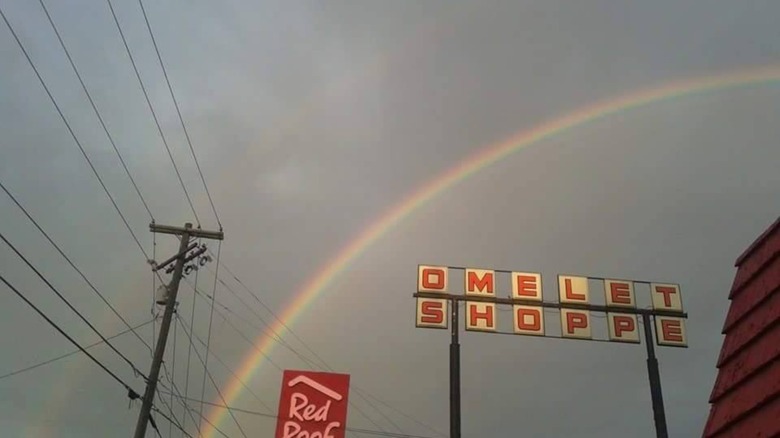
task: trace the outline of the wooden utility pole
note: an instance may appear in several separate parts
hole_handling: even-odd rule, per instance
[[[170,284],[167,287],[167,297],[164,313],[149,375],[135,431],[134,438],[145,438],[146,429],[149,422],[167,339],[175,307],[178,290],[185,264],[205,252],[205,247],[188,254],[194,248],[190,246],[190,237],[224,240],[223,232],[208,231],[192,228],[192,223],[186,223],[184,228],[152,224],[149,230],[156,233],[171,234],[180,236],[180,245],[178,253],[160,265],[152,267],[156,271],[162,269],[167,265],[175,261],[175,266]]]

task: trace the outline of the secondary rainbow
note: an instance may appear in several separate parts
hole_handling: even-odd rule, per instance
[[[514,135],[503,142],[490,145],[473,154],[413,192],[382,215],[353,239],[325,264],[323,268],[302,287],[291,302],[279,316],[280,322],[275,323],[272,331],[282,335],[286,330],[285,325],[289,327],[346,267],[370,246],[403,220],[436,196],[472,175],[523,148],[563,132],[623,111],[657,102],[711,91],[755,84],[767,83],[780,80],[780,66],[766,66],[674,82],[657,87],[630,93],[588,106]],[[270,331],[256,338],[255,347],[245,357],[236,373],[239,378],[231,380],[223,394],[228,405],[232,404],[242,393],[242,382],[249,382],[262,363],[264,356],[270,355],[276,343]],[[227,409],[214,407],[207,415],[208,421],[218,427],[227,418]],[[212,438],[216,430],[207,423],[202,430],[204,438]]]

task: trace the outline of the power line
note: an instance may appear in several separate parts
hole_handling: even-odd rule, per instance
[[[58,361],[82,352],[81,350],[73,350],[73,351],[45,360],[41,362],[0,375],[0,380],[20,374],[31,371],[38,368]],[[107,337],[108,340],[114,339],[130,332],[130,328],[111,336]],[[89,349],[105,343],[101,340],[85,346],[84,349]],[[150,324],[152,320],[137,325],[131,328],[136,330]]]
[[[183,430],[179,421],[174,412],[172,404],[170,405],[166,402],[164,398],[160,396],[159,398],[161,403],[167,408],[170,414],[171,419],[169,419],[169,425],[171,428],[175,425],[178,429]],[[150,424],[156,432],[158,436],[161,436],[160,432],[155,422],[150,414],[149,420]],[[169,428],[169,430],[169,436],[171,433]]]
[[[27,266],[36,273],[36,274],[70,309],[100,337],[103,342],[107,345],[125,361],[132,369],[136,374],[142,376],[145,380],[147,378],[135,365],[132,361],[131,361],[122,353],[95,327],[90,323],[88,319],[73,306],[48,280],[35,266],[31,264],[27,258],[12,244],[7,239],[0,231],[0,238],[16,253],[18,257],[22,259]]]
[[[273,410],[244,382],[243,382],[233,370],[212,351],[209,353],[240,383],[242,387],[246,390],[264,407],[269,411]],[[190,325],[190,330],[188,338],[190,342],[190,346],[194,346],[193,337],[202,345],[205,347],[206,343],[195,334],[192,326]],[[177,318],[178,322],[184,326],[184,322],[179,318]]]
[[[64,252],[60,247],[30,214],[27,210],[5,186],[0,180],[0,187],[19,209],[24,213],[27,218],[58,252],[81,277],[98,296],[122,322],[146,347],[151,353],[151,347],[129,324],[116,309],[94,285]]]
[[[118,214],[135,242],[144,254],[148,261],[148,257],[140,242],[130,226],[127,220],[103,181],[75,133],[56,100],[53,96],[23,44],[0,6],[0,14],[15,40],[45,91],[67,129],[90,168]]]
[[[213,284],[212,299],[209,318],[208,331],[206,346],[206,351],[204,365],[204,370],[205,370],[202,384],[201,399],[203,399],[205,394],[205,384],[206,374],[208,374],[208,365],[209,351],[211,338],[214,309],[214,300],[216,297],[216,289],[222,244],[220,240],[218,248],[216,261],[217,265]],[[199,408],[199,415],[202,414],[203,406],[202,403]]]
[[[235,281],[243,287],[276,321],[302,345],[329,371],[333,371],[333,368],[302,339],[288,326],[280,319],[272,309],[261,300],[257,294],[250,289],[222,262],[222,267],[233,277]],[[375,410],[387,421],[400,432],[401,428],[372,403],[363,393],[367,393],[354,385],[353,386],[356,390],[356,394]],[[253,311],[252,311],[260,320],[276,337],[279,341],[300,357],[302,357],[299,353],[285,342],[281,340],[281,335],[277,332]],[[377,427],[382,428],[358,408],[356,407],[358,411]],[[243,302],[233,290],[224,281],[220,281],[224,286]],[[435,431],[431,426],[424,426],[430,430]],[[421,421],[415,420],[418,424],[425,425]],[[378,401],[382,401],[377,398],[372,397]],[[251,306],[245,305],[251,310]],[[436,431],[440,435],[444,435],[440,432]],[[407,413],[403,415],[410,417]],[[384,401],[383,405],[388,405]]]
[[[219,304],[229,312],[237,317],[260,332],[265,332],[267,336],[270,331],[270,336],[277,342],[284,346],[308,365],[314,368],[320,367],[322,365],[315,362],[298,351],[278,334],[270,324],[258,313],[254,309],[250,304],[245,301],[226,283],[221,278],[217,280],[247,309],[256,317],[265,328],[264,330],[250,323],[245,319],[229,309],[223,304],[216,302]]]
[[[114,373],[92,355],[82,346],[70,336],[58,325],[52,320],[41,310],[34,304],[22,293],[10,283],[0,273],[0,280],[27,304],[31,307],[43,318],[62,335],[95,363],[128,391],[128,397],[132,400],[140,398],[140,395],[135,391],[126,383]]]
[[[223,280],[219,279],[220,283],[237,298],[259,319],[272,334],[271,337],[287,348],[307,364],[309,368],[316,369],[318,366],[299,352],[282,338],[270,325],[245,302],[240,297],[230,286],[226,284]],[[234,328],[246,342],[262,355],[280,371],[283,369],[271,359],[270,356],[258,349],[251,340],[248,339],[225,318],[229,325]],[[354,402],[350,401],[350,405],[363,417],[379,429],[384,429],[364,411],[358,406]],[[360,393],[356,392],[361,398],[400,431],[400,428],[391,420],[387,417],[369,401],[364,397]],[[222,307],[232,314],[238,316],[236,313],[230,310],[225,305],[220,303]],[[320,358],[326,368],[333,371],[324,361]],[[275,316],[272,310],[263,304],[270,313]],[[210,297],[208,298],[212,300],[212,304],[216,301]],[[227,269],[224,264],[220,264],[223,268]],[[277,318],[283,326],[285,324]],[[255,328],[262,332],[263,331],[253,326]],[[301,343],[304,341],[298,338]]]
[[[228,317],[223,314],[219,310],[215,308],[215,312],[246,342],[265,358],[270,363],[278,370],[282,372],[282,367],[278,364],[269,356],[261,350],[257,348],[253,342],[240,330],[232,323]],[[259,331],[262,331],[245,320],[245,319],[217,300],[213,301],[227,312],[251,326]],[[213,300],[213,298],[206,294],[195,289],[195,293],[207,300]]]
[[[189,396],[188,390],[189,388],[190,372],[191,354],[193,346],[192,341],[188,345],[188,352],[187,357],[186,372],[185,389],[184,396],[187,397]],[[196,307],[197,297],[197,293],[194,292],[191,312],[190,327],[194,327],[194,320]],[[199,270],[195,270],[195,278],[194,285],[193,289],[197,292],[197,286],[199,275]],[[198,421],[194,421],[197,430],[200,435],[200,425]],[[185,419],[185,427],[186,425],[186,417]]]
[[[162,129],[159,119],[152,105],[147,91],[138,69],[134,58],[130,50],[125,36],[118,19],[112,4],[110,0],[106,0],[128,56],[131,62],[134,71],[146,101],[148,107],[151,113],[161,139],[173,166],[176,175],[197,223],[200,224],[198,216],[182,178]]]
[[[172,385],[175,383],[175,375],[176,367],[175,363],[176,359],[177,333],[177,327],[178,326],[174,325],[173,334],[173,340],[172,363],[170,377],[167,372],[165,373]],[[171,407],[172,417],[173,415],[173,396],[172,394],[170,400]],[[172,436],[172,422],[169,426],[169,436]]]
[[[207,405],[250,415],[274,419],[280,418],[277,414],[267,413],[220,404],[201,400],[190,399],[187,401],[198,402],[202,402]],[[426,436],[408,434],[357,428],[349,427],[345,427],[346,431],[385,437],[400,438],[434,438]]]
[[[219,397],[223,403],[227,403],[226,402],[220,390],[219,387],[211,374],[208,370],[206,366],[206,362],[202,358],[195,348],[195,353],[198,358],[204,366],[204,372],[208,377],[215,389]],[[244,438],[248,438],[244,431],[242,427],[238,421],[232,413],[229,414],[238,427],[240,432]],[[186,336],[192,341],[191,335],[187,330],[186,326],[182,325],[182,326]],[[202,411],[198,415],[203,418]],[[177,318],[177,321],[181,322],[179,318]],[[208,351],[206,356],[208,359]],[[204,380],[204,387],[205,385],[205,378]]]
[[[171,423],[185,435],[190,438],[194,438],[190,434],[185,431],[181,426],[172,419],[166,415],[156,407],[152,405],[152,410],[154,411]],[[158,430],[155,422],[150,418],[150,423],[155,430],[157,430],[159,436],[159,430]]]
[[[64,52],[90,103],[92,108],[100,123],[125,172],[152,221],[154,221],[153,215],[135,180],[131,174],[123,158],[98,109],[79,71],[76,66],[74,61],[61,36],[57,27],[43,1],[44,0],[38,0]]]
[[[190,136],[183,118],[162,58],[155,38],[145,9],[142,0],[138,0],[141,8],[148,31],[150,36],[168,88],[184,133],[188,145],[195,163],[209,201],[221,231],[222,225],[211,195],[207,185],[192,144]]]

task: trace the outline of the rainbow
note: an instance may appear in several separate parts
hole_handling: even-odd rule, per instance
[[[242,393],[242,382],[248,382],[262,364],[264,356],[271,354],[276,343],[271,332],[282,334],[296,321],[339,274],[375,242],[410,215],[441,193],[478,172],[521,149],[564,132],[620,112],[658,102],[706,92],[756,84],[768,83],[780,80],[780,66],[766,66],[679,81],[652,88],[633,92],[588,106],[514,135],[503,141],[483,148],[413,192],[393,206],[354,238],[331,259],[297,293],[292,301],[281,313],[278,322],[273,326],[273,330],[261,335],[256,339],[255,348],[245,356],[236,374],[239,378],[231,380],[223,394],[228,405],[232,404]],[[227,409],[214,407],[207,415],[208,421],[218,427],[227,418]],[[212,438],[216,430],[207,423],[202,430],[204,437]]]

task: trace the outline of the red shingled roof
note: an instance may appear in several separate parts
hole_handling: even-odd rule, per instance
[[[719,372],[710,399],[711,411],[703,434],[704,438],[741,438],[774,437],[780,435],[780,217],[736,260],[737,272],[729,297],[731,304],[723,329],[725,336],[723,346],[717,365]]]

